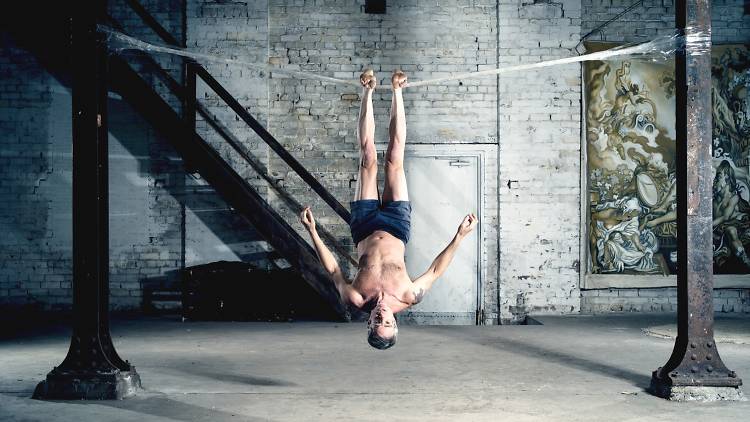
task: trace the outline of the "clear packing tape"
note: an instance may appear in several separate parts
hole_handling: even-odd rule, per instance
[[[710,54],[711,46],[711,34],[694,27],[687,27],[683,35],[679,30],[672,34],[659,37],[645,43],[628,44],[603,51],[564,58],[525,64],[507,66],[481,71],[459,73],[445,77],[408,82],[405,88],[442,84],[448,81],[484,78],[502,74],[589,61],[619,59],[637,59],[657,62],[670,60],[678,52],[683,50],[690,56]],[[188,49],[151,44],[102,25],[98,25],[98,31],[106,35],[105,39],[110,52],[121,54],[129,49],[150,53],[172,54],[192,59],[198,62],[210,62],[241,66],[256,70],[270,77],[275,73],[301,79],[317,80],[326,83],[360,87],[360,82],[355,80],[336,78],[314,73],[290,69],[264,63],[254,63],[238,59],[192,51]],[[376,89],[390,89],[390,85],[379,85]]]

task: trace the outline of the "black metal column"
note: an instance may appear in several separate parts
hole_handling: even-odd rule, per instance
[[[86,2],[75,3],[73,16],[71,45],[73,69],[72,93],[73,101],[73,296],[74,327],[68,354],[60,366],[54,368],[37,387],[33,398],[50,399],[119,399],[133,394],[140,385],[140,379],[134,367],[117,355],[110,336],[109,323],[108,158],[107,144],[108,138],[106,105],[107,101],[106,69],[107,65],[106,47],[96,29],[97,22],[106,16],[106,0],[100,0],[93,6]]]
[[[712,190],[711,139],[712,123],[710,46],[711,18],[708,0],[677,0],[676,5],[676,21],[678,30],[686,36],[686,47],[676,54],[676,136],[678,243],[678,332],[672,355],[666,364],[652,373],[651,391],[662,397],[676,399],[711,399],[730,398],[734,394],[740,394],[738,387],[743,383],[733,371],[728,370],[720,358],[714,338],[712,226]]]

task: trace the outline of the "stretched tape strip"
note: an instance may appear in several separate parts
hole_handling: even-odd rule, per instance
[[[599,52],[534,63],[505,66],[489,70],[461,73],[445,77],[408,82],[406,88],[442,84],[450,81],[483,78],[508,73],[596,60],[633,58],[654,61],[665,61],[672,57],[677,51],[685,47],[688,54],[693,55],[709,54],[711,45],[710,35],[695,28],[687,28],[684,34],[675,33],[671,35],[666,35],[641,44],[630,44]],[[361,85],[358,80],[336,78],[314,73],[295,70],[279,67],[269,64],[262,64],[231,58],[191,51],[187,49],[152,44],[127,35],[106,26],[99,25],[98,30],[107,35],[107,42],[110,50],[119,53],[128,50],[138,50],[151,53],[173,54],[201,61],[217,62],[247,67],[268,74],[281,74],[300,79],[309,79],[333,84],[360,87]],[[390,85],[379,85],[375,89],[390,89]]]

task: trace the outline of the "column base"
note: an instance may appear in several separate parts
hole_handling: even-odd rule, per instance
[[[142,388],[140,378],[133,366],[130,371],[115,370],[110,372],[82,371],[68,371],[55,369],[48,374],[46,379],[38,384],[31,398],[46,400],[119,400],[135,395],[137,391]]]
[[[675,401],[698,401],[702,402],[725,401],[747,401],[747,399],[739,387],[724,387],[702,386],[678,386],[668,385],[653,377],[649,388],[649,392],[659,397]]]

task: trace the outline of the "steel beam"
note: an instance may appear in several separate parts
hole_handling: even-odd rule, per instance
[[[76,3],[71,20],[72,26],[71,49],[73,68],[72,90],[73,112],[72,120],[73,132],[73,333],[67,356],[59,366],[54,368],[36,388],[33,398],[46,399],[119,399],[133,394],[140,386],[140,379],[133,366],[119,357],[110,338],[109,316],[108,167],[107,88],[106,79],[107,53],[104,41],[97,32],[96,26],[106,15],[106,0],[101,0],[92,6],[87,2]]]
[[[712,181],[711,142],[712,124],[710,42],[711,18],[708,0],[678,0],[676,4],[676,22],[678,31],[686,37],[685,48],[679,50],[675,57],[676,75],[676,143],[678,250],[678,332],[673,352],[667,363],[652,373],[651,391],[658,396],[681,400],[699,399],[712,400],[742,395],[738,388],[743,383],[735,372],[728,369],[720,358],[714,338],[712,226]]]

